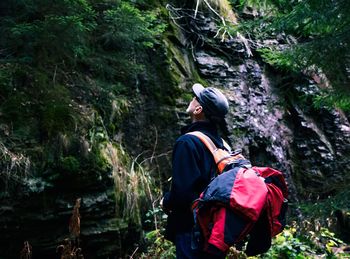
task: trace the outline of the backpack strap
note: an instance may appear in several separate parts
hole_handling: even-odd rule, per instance
[[[213,156],[219,172],[217,173],[221,174],[224,170],[227,165],[233,163],[235,160],[240,159],[244,159],[244,158],[241,154],[233,155],[232,155],[227,151],[223,149],[219,148],[217,148],[213,141],[206,135],[203,133],[199,131],[188,132],[187,134],[196,136],[197,137],[202,141],[212,154]]]
[[[213,155],[218,149],[214,143],[208,136],[203,133],[199,131],[195,131],[187,133],[189,135],[193,135],[199,138],[205,145],[210,151]]]
[[[223,139],[222,138],[223,144],[224,146],[227,151],[231,153],[232,149],[231,151],[231,148],[227,142]]]

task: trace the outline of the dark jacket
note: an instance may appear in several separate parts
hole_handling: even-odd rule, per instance
[[[173,150],[172,171],[172,182],[170,192],[166,193],[164,197],[163,204],[164,208],[169,211],[166,233],[166,238],[172,241],[177,233],[191,232],[194,223],[191,208],[193,201],[197,199],[209,183],[213,177],[215,177],[217,168],[212,155],[202,142],[195,136],[185,134],[193,131],[200,131],[209,136],[217,147],[223,148],[223,142],[218,134],[216,126],[208,122],[201,121],[193,123],[185,127],[181,131],[182,135],[177,139]]]

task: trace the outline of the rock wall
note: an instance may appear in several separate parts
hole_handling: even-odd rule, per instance
[[[158,151],[171,150],[172,144],[181,125],[185,125],[187,116],[184,112],[189,101],[184,98],[185,92],[190,93],[191,85],[198,81],[206,85],[220,88],[224,91],[230,102],[230,111],[227,119],[231,133],[229,137],[235,148],[242,148],[244,153],[255,165],[275,167],[284,172],[290,189],[290,197],[296,209],[298,199],[303,199],[325,197],[330,194],[335,193],[349,182],[347,172],[350,168],[350,129],[349,118],[341,111],[324,107],[315,108],[312,104],[312,99],[319,91],[317,84],[310,78],[302,74],[296,75],[274,70],[260,58],[259,54],[252,49],[246,48],[252,44],[247,42],[241,37],[223,37],[218,31],[220,22],[217,16],[209,10],[200,10],[194,18],[194,10],[177,8],[173,6],[168,6],[169,15],[172,19],[173,31],[166,39],[168,48],[169,66],[176,72],[178,80],[178,86],[184,94],[177,101],[177,105],[172,111],[177,119],[177,124],[172,123],[163,129],[173,133],[169,135],[159,135],[162,145]],[[163,175],[169,177],[171,169],[165,167]],[[283,39],[279,39],[279,43],[284,44]]]
[[[254,164],[272,166],[278,168],[284,172],[288,181],[292,200],[296,201],[298,196],[303,197],[309,195],[323,197],[350,182],[346,172],[350,169],[350,126],[349,121],[345,114],[338,110],[321,107],[317,109],[313,107],[311,98],[317,94],[319,88],[314,81],[300,74],[298,78],[275,71],[260,59],[258,53],[248,54],[246,42],[239,37],[223,40],[219,37],[215,38],[219,29],[216,24],[215,19],[210,19],[210,14],[204,14],[192,22],[201,38],[202,44],[191,43],[193,56],[199,75],[206,81],[208,86],[221,87],[228,97],[231,105],[228,120],[232,134],[230,137],[235,148],[241,147]]]
[[[109,139],[95,140],[94,149],[90,140],[84,138],[86,130],[97,131],[98,127],[93,127],[91,118],[94,111],[85,108],[85,112],[89,114],[81,117],[85,120],[78,125],[74,133],[60,134],[48,142],[41,142],[33,136],[26,140],[24,146],[12,141],[17,134],[14,130],[7,139],[3,138],[0,148],[1,159],[0,166],[1,170],[0,175],[0,258],[18,258],[26,240],[32,247],[33,258],[61,258],[57,248],[66,239],[74,241],[75,237],[70,233],[69,226],[76,199],[81,198],[80,213],[80,225],[79,246],[83,252],[84,258],[94,258],[123,257],[133,249],[133,244],[139,241],[141,236],[141,224],[130,221],[128,217],[122,217],[124,211],[118,211],[114,172],[124,170],[122,164],[118,164],[118,169],[103,156],[103,151],[106,147],[105,143]],[[107,133],[100,128],[99,137]],[[33,128],[38,124],[34,123],[28,126]],[[10,151],[10,146],[19,152]],[[122,159],[116,155],[114,159]],[[33,122],[37,118],[31,118]]]
[[[243,38],[223,36],[219,29],[220,19],[209,10],[201,9],[194,18],[194,10],[188,7],[182,9],[175,6],[167,6],[170,27],[162,44],[149,53],[149,66],[137,78],[130,112],[123,122],[123,131],[108,137],[124,145],[128,153],[149,170],[161,189],[167,189],[169,184],[167,180],[171,174],[171,152],[173,144],[182,126],[189,122],[185,110],[191,97],[190,90],[193,83],[197,82],[222,89],[230,101],[230,111],[227,118],[233,148],[242,148],[244,153],[255,165],[275,167],[284,172],[288,182],[293,211],[297,208],[297,201],[301,199],[324,197],[347,185],[350,181],[347,173],[350,169],[350,129],[349,116],[338,110],[331,110],[324,107],[313,108],[311,98],[319,91],[316,82],[303,75],[291,75],[277,71],[266,65],[254,50],[250,53],[247,43]],[[35,138],[23,141],[10,138],[6,125],[1,124],[0,132],[4,145],[13,146],[13,156],[7,162],[2,161],[1,167],[16,173],[1,178],[0,237],[0,257],[17,258],[24,241],[28,240],[33,247],[33,258],[47,258],[60,257],[56,252],[57,245],[69,236],[68,225],[76,198],[81,198],[81,245],[86,258],[124,257],[140,239],[140,225],[131,225],[122,218],[117,217],[116,194],[113,172],[119,170],[104,161],[91,161],[85,158],[91,140],[86,140],[92,127],[101,129],[103,125],[87,125],[83,123],[78,126],[72,151],[64,151],[67,139],[63,138],[58,142],[48,143],[43,147],[41,138]],[[12,159],[22,157],[14,151],[24,147],[35,161],[45,161],[42,165],[31,165],[41,172],[32,172],[35,178],[18,172],[10,166],[17,165]],[[55,160],[58,151],[65,164],[58,168],[44,163]],[[74,168],[75,160],[70,157],[77,154],[82,157],[86,167]],[[90,111],[79,103],[74,103],[76,109],[85,112]],[[32,124],[25,125],[34,129],[39,122],[31,117]],[[16,184],[9,187],[7,178]],[[103,129],[94,136],[107,133]],[[6,151],[6,147],[0,146],[0,151]],[[19,170],[25,171],[25,163]]]

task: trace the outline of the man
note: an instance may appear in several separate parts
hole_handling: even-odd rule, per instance
[[[194,131],[200,131],[210,137],[216,146],[225,149],[223,141],[218,133],[218,126],[225,131],[226,126],[225,119],[229,106],[227,99],[218,89],[210,87],[205,89],[201,84],[194,84],[192,88],[195,96],[190,103],[186,111],[189,115],[192,123],[181,130],[182,135],[176,140],[173,152],[173,168],[171,190],[165,194],[162,203],[164,211],[168,214],[168,221],[166,233],[166,238],[174,242],[176,249],[176,255],[178,259],[187,258],[217,258],[214,256],[191,248],[191,233],[194,225],[193,214],[191,210],[192,202],[197,199],[205,188],[216,174],[217,168],[211,153],[201,141],[200,139],[195,136],[186,133]]]

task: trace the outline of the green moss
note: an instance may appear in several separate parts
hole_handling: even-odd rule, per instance
[[[75,173],[79,172],[80,168],[80,162],[76,158],[72,156],[68,156],[61,159],[60,164],[61,168],[66,172]]]
[[[3,114],[2,118],[5,122],[12,125],[15,138],[30,137],[34,136],[38,138],[55,136],[58,132],[70,131],[75,128],[75,116],[72,107],[70,93],[65,86],[53,83],[46,71],[36,70],[23,65],[15,67],[11,73],[11,80],[5,76],[4,71],[0,76],[0,85],[6,84],[13,87],[5,87],[0,90],[0,96],[4,96],[4,100],[0,105],[0,109]],[[5,82],[2,80],[9,80],[9,82]]]
[[[73,110],[73,105],[71,99],[70,93],[65,86],[61,85],[46,85],[44,86],[39,84],[36,87],[41,90],[40,95],[36,97],[41,101],[38,101],[38,107],[36,107],[39,111],[39,116],[41,124],[41,131],[49,137],[54,136],[59,132],[73,131],[75,127],[76,121],[76,116]]]
[[[104,156],[99,148],[93,148],[91,152],[90,153],[87,169],[91,170],[95,172],[109,172],[112,168],[112,166],[107,160]]]
[[[170,39],[165,39],[164,42],[166,49],[166,54],[167,60],[169,67],[169,72],[171,77],[171,81],[175,82],[176,84],[180,84],[185,78],[186,77],[191,77],[191,72],[190,64],[185,58],[186,54],[181,52],[173,43]]]
[[[207,82],[200,77],[196,68],[193,60],[192,55],[188,50],[184,50],[182,47],[177,45],[176,42],[181,36],[181,31],[178,31],[178,28],[173,28],[173,31],[168,31],[166,36],[164,40],[164,44],[166,48],[166,55],[167,61],[169,65],[169,72],[171,77],[171,81],[178,85],[187,85],[188,78],[193,82],[197,82],[207,86]]]

